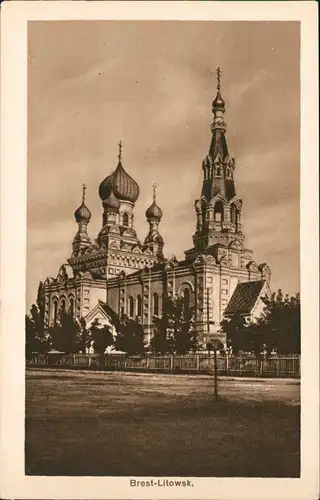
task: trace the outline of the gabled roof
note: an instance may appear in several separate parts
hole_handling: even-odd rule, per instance
[[[118,325],[119,320],[118,315],[114,312],[112,308],[100,300],[99,300],[95,307],[89,311],[87,315],[84,318],[86,322],[91,321],[100,312],[101,315],[107,319],[109,319],[114,326]]]
[[[261,281],[254,281],[238,283],[226,308],[223,315],[231,315],[236,313],[243,314],[250,314],[256,303],[262,291],[266,281],[259,280]]]
[[[119,317],[117,313],[107,304],[101,301],[99,301],[99,304],[100,306],[110,319],[112,323],[116,328],[119,323]]]

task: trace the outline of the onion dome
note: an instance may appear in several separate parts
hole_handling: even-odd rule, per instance
[[[122,145],[120,141],[119,146],[119,153],[118,157],[119,161],[116,170],[102,181],[99,187],[99,195],[102,200],[107,200],[111,193],[112,190],[115,197],[119,200],[123,200],[135,203],[138,198],[139,194],[139,187],[135,180],[126,172],[122,165],[121,160],[121,151]]]
[[[110,196],[109,194],[108,198],[103,201],[103,207],[108,211],[118,211],[120,207],[120,201],[115,196],[112,189],[111,188]]]
[[[85,193],[86,187],[87,186],[83,185],[83,192],[82,203],[80,207],[74,212],[74,216],[76,220],[77,223],[84,222],[88,223],[90,221],[91,217],[91,213],[90,211],[85,204]]]
[[[147,209],[146,213],[146,217],[149,218],[161,219],[163,214],[162,215],[162,211],[158,206],[154,200],[151,206]]]
[[[212,108],[213,112],[220,110],[224,111],[225,109],[225,102],[222,97],[219,90],[218,91],[216,97],[213,102],[212,104]]]
[[[224,111],[225,109],[225,102],[222,97],[220,93],[220,81],[221,71],[219,67],[217,69],[217,94],[212,104],[212,111],[214,112],[219,110]]]
[[[148,208],[145,214],[146,214],[147,219],[158,219],[160,222],[160,220],[162,217],[162,211],[158,205],[156,203],[156,184],[153,184],[153,201],[152,205]]]

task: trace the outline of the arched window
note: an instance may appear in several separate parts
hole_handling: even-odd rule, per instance
[[[216,169],[216,175],[217,177],[221,177],[221,168],[219,165]]]
[[[223,204],[219,201],[215,204],[214,211],[214,219],[216,222],[220,222],[223,221]]]
[[[232,204],[231,207],[231,222],[235,224],[237,219],[237,211],[235,205]]]
[[[124,213],[123,216],[123,224],[124,226],[128,226],[129,224],[129,217],[127,213]]]
[[[159,298],[157,293],[154,293],[153,298],[153,314],[157,316],[159,313]]]
[[[230,178],[230,170],[228,166],[226,169],[226,177],[229,178]]]
[[[53,303],[53,320],[55,324],[57,320],[58,310],[58,304],[57,300],[54,300]]]
[[[71,296],[70,301],[69,311],[72,317],[74,317],[75,312],[74,307],[74,297],[73,299]]]
[[[206,220],[206,214],[205,210],[202,210],[201,217],[202,215],[202,224],[205,228]]]
[[[129,317],[133,318],[134,314],[134,299],[131,295],[129,298]]]
[[[190,292],[189,288],[185,288],[183,294],[183,302],[184,310],[187,312],[190,306]]]
[[[61,311],[65,311],[66,307],[66,303],[65,299],[62,299],[60,303],[60,309]]]
[[[231,222],[236,226],[235,228],[237,232],[238,230],[240,217],[240,213],[237,209],[235,205],[232,205],[231,208]]]
[[[137,314],[139,317],[142,316],[142,300],[141,295],[138,295],[137,298]]]

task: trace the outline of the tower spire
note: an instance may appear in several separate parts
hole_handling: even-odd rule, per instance
[[[236,240],[242,245],[244,238],[241,220],[242,202],[236,195],[234,174],[235,170],[235,160],[229,154],[226,136],[226,124],[224,119],[225,103],[221,95],[221,69],[217,66],[216,73],[216,96],[212,104],[213,120],[211,127],[212,137],[208,153],[202,162],[203,178],[202,188],[200,197],[195,201],[196,219],[196,230],[193,236],[194,248],[184,253],[187,259],[207,249],[211,252],[216,244],[228,246]]]
[[[216,71],[217,79],[217,93],[215,98],[212,104],[212,110],[214,117],[213,122],[211,126],[211,130],[213,135],[213,143],[216,144],[220,142],[216,136],[216,132],[221,138],[221,132],[223,135],[226,131],[226,123],[224,119],[225,107],[225,102],[222,97],[220,92],[221,86],[221,76],[222,72],[219,66]],[[213,150],[211,145],[210,149],[210,153],[214,160],[216,155]],[[224,157],[228,154],[226,149]]]
[[[225,112],[225,103],[222,97],[220,92],[221,88],[221,76],[222,72],[220,68],[221,67],[217,67],[216,73],[217,75],[217,93],[215,98],[212,104],[212,111],[215,116],[216,117]]]

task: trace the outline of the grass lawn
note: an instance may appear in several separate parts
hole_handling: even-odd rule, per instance
[[[219,380],[220,401],[215,401],[213,393],[213,378],[209,376],[188,376],[184,375],[82,372],[44,369],[29,369],[26,378],[26,474],[33,475],[90,476],[142,476],[275,477],[300,477],[300,388],[299,381],[273,379],[269,380]]]

